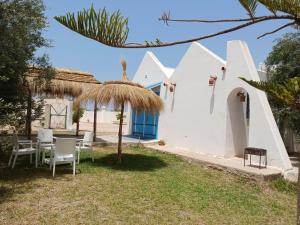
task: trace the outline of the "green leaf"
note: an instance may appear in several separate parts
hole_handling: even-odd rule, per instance
[[[239,0],[240,4],[245,8],[248,13],[250,17],[254,17],[255,16],[255,12],[257,7],[257,0]]]
[[[300,0],[258,0],[261,4],[268,8],[269,10],[275,14],[278,11],[293,15],[294,16],[299,17],[300,15]]]
[[[64,16],[56,16],[54,17],[58,22],[72,30],[88,38],[90,38],[104,44],[116,47],[119,47],[124,45],[127,39],[129,31],[128,24],[128,19],[122,16],[119,10],[109,15],[105,8],[96,12],[92,5],[90,9],[86,10],[86,9],[78,12],[76,17],[74,13],[68,13]]]
[[[283,84],[281,84],[271,81],[258,81],[248,80],[244,78],[241,77],[239,78],[246,82],[250,85],[256,88],[266,92],[269,95],[281,102],[287,105],[297,109],[300,110],[300,77],[296,77],[287,79]]]

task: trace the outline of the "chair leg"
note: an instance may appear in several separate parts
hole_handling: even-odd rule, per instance
[[[32,164],[32,154],[30,154],[30,164]]]
[[[12,151],[10,158],[9,159],[8,166],[12,165],[11,164],[11,162],[13,157],[13,153]]]
[[[79,149],[77,156],[78,156],[77,162],[79,165],[80,161],[80,151]]]
[[[40,148],[38,148],[37,152],[38,164],[40,164],[40,155],[41,157],[40,152]]]
[[[53,165],[52,166],[53,160],[51,157],[49,160],[49,167],[50,171],[51,169]]]
[[[55,175],[55,170],[56,164],[55,160],[53,160],[53,178]]]
[[[73,163],[73,176],[75,176],[75,170],[76,160],[74,160]]]
[[[93,150],[91,151],[92,155],[92,162],[94,162],[94,151]]]
[[[35,154],[35,166],[37,169],[38,163],[38,150]]]
[[[42,164],[44,164],[45,156],[45,150],[43,150],[42,153]]]
[[[14,158],[12,168],[14,168],[18,154],[16,153]]]

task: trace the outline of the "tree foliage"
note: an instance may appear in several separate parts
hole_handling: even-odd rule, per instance
[[[76,124],[76,136],[80,135],[79,134],[79,131],[80,117],[81,119],[84,113],[84,108],[79,107],[75,107],[74,110],[72,119],[74,124],[75,122]]]
[[[268,94],[284,104],[293,108],[300,110],[300,77],[293,77],[295,78],[291,78],[287,79],[283,84],[277,82],[271,81],[256,81],[250,80],[250,81],[243,78],[240,78],[245,81],[252,86],[264,91],[266,91]]]
[[[287,78],[291,78],[295,77],[300,76],[300,31],[295,33],[290,33],[285,35],[281,38],[277,40],[271,52],[265,62],[267,67],[267,73],[270,80],[280,83],[284,83]]]
[[[81,119],[84,113],[84,108],[78,107],[80,108],[75,108],[74,110],[72,120],[73,118],[73,123],[78,123],[80,119],[80,117]]]
[[[239,0],[240,4],[247,11],[249,18],[239,18],[215,20],[189,19],[172,19],[170,13],[164,13],[159,19],[168,25],[171,22],[186,22],[209,23],[238,22],[239,24],[230,28],[219,31],[215,33],[197,37],[192,39],[181,40],[170,42],[163,42],[158,38],[153,41],[146,41],[142,43],[127,42],[129,30],[128,23],[128,18],[123,17],[120,11],[116,11],[110,15],[105,8],[96,12],[93,6],[89,9],[84,9],[76,14],[72,13],[68,13],[64,16],[56,16],[55,18],[58,22],[72,30],[84,36],[92,39],[109,46],[120,48],[139,48],[162,47],[188,43],[205,39],[242,29],[249,26],[266,21],[275,20],[283,20],[288,22],[274,30],[260,35],[258,38],[274,33],[287,27],[300,25],[300,0]],[[270,14],[259,16],[256,15],[256,9],[259,5],[269,10]]]
[[[270,104],[280,130],[283,130],[286,126],[290,128],[298,134],[300,134],[300,63],[300,33],[300,32],[287,34],[277,41],[268,57],[266,61],[267,73],[269,80],[264,82],[248,81],[243,79],[251,85],[264,91],[268,94]]]
[[[41,68],[42,72],[40,78],[35,82],[48,82],[55,75],[46,55],[38,56],[35,55],[38,48],[50,46],[48,42],[42,35],[42,30],[46,28],[46,18],[44,15],[44,6],[42,0],[5,0],[0,2],[0,77],[0,98],[1,112],[0,125],[5,125],[13,123],[20,127],[24,127],[26,112],[28,105],[28,100],[31,95],[26,85],[25,75],[32,66]],[[33,118],[40,116],[42,106],[40,101],[32,101],[32,112]]]
[[[76,17],[74,13],[69,13],[65,16],[60,16],[54,17],[57,21],[74,31],[79,33],[87,37],[95,40],[101,43],[106,44],[113,46],[119,46],[123,45],[127,39],[128,35],[128,18],[124,18],[121,14],[120,11],[116,11],[111,15],[107,12],[105,8],[102,10],[100,9],[97,13],[93,6],[88,10],[84,10],[77,13]]]

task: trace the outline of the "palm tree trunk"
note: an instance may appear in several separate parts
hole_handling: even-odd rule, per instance
[[[117,162],[120,163],[121,163],[122,159],[122,131],[123,119],[124,107],[124,103],[122,103],[121,106],[120,120],[119,125],[118,141],[118,149]]]
[[[76,136],[79,136],[79,123],[80,119],[78,117],[78,120],[76,122]]]
[[[32,96],[30,91],[28,94],[27,103],[27,107],[26,122],[26,126],[25,130],[27,137],[28,140],[31,140],[31,131],[32,115]]]
[[[93,129],[93,134],[94,132],[93,140],[95,143],[96,139],[97,125],[97,103],[95,100],[94,105],[94,114]]]

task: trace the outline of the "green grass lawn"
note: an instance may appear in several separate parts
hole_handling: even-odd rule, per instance
[[[28,164],[29,160],[20,161],[14,170],[5,168],[0,171],[0,224],[122,224],[231,224],[281,224],[295,224],[296,208],[296,185],[279,180],[261,183],[253,181],[224,172],[202,167],[199,165],[191,164],[173,155],[161,153],[143,148],[132,147],[124,149],[124,159],[122,164],[117,166],[114,162],[116,149],[106,147],[97,149],[95,163],[92,163],[84,154],[81,163],[77,167],[77,174],[73,178],[71,166],[57,166],[57,176],[53,179],[52,174],[46,166],[36,169]]]

